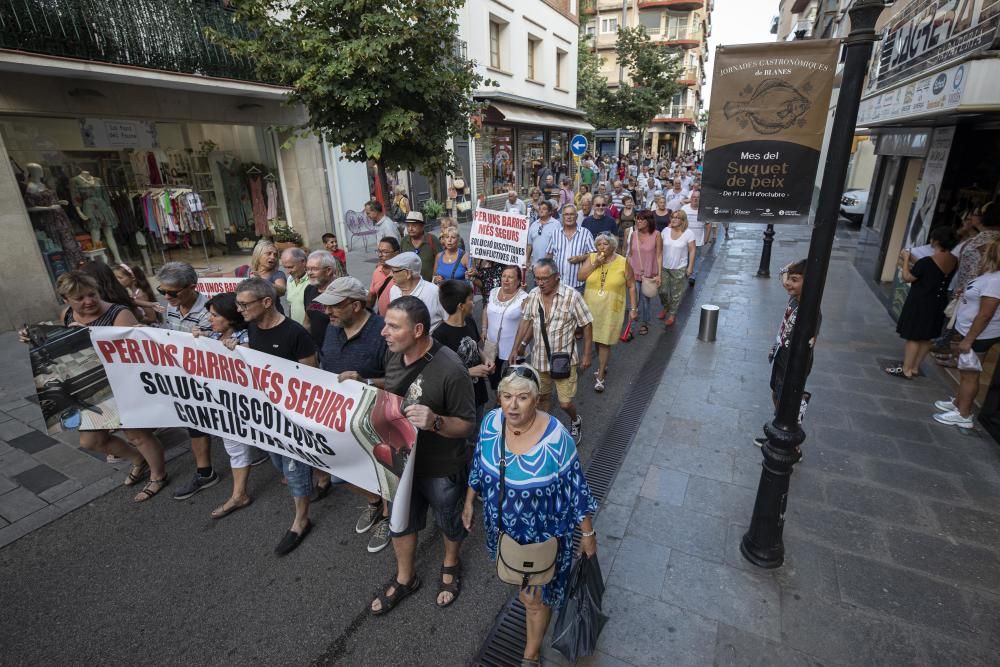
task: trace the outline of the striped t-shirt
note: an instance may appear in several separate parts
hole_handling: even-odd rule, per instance
[[[570,257],[587,254],[596,251],[592,234],[586,229],[578,226],[575,233],[568,239],[564,231],[554,233],[551,237],[548,251],[559,268],[562,283],[574,288],[580,287],[584,283],[577,279],[579,264],[572,264],[568,261]]]

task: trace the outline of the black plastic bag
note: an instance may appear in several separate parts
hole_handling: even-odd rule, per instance
[[[592,655],[596,648],[599,635],[608,618],[601,610],[604,587],[603,577],[596,555],[593,557],[581,556],[572,569],[566,598],[558,613],[552,633],[552,647],[570,661],[575,661],[582,657]]]

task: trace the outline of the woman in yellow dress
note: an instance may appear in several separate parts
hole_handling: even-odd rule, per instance
[[[626,259],[616,253],[618,241],[614,234],[602,233],[595,238],[596,253],[590,253],[587,260],[580,266],[578,278],[585,281],[584,300],[593,315],[593,339],[597,347],[599,364],[597,369],[594,390],[599,393],[604,391],[610,348],[620,340],[620,334],[626,307],[626,289],[631,304],[630,319],[635,320],[638,315],[636,285],[633,272]]]

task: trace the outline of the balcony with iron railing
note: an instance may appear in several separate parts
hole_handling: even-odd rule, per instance
[[[234,56],[225,48],[210,41],[204,34],[204,28],[212,28],[223,34],[240,38],[251,37],[249,31],[235,20],[228,0],[133,0],[129,2],[102,0],[0,0],[0,49],[10,50],[148,69],[257,82],[262,82],[252,62]]]
[[[703,40],[703,34],[700,29],[678,28],[668,26],[667,30],[660,34],[651,36],[652,41],[661,45],[668,46],[674,46],[686,49],[699,46]]]
[[[663,108],[660,113],[656,114],[653,119],[653,122],[680,122],[694,124],[696,117],[695,109],[693,106],[681,105],[670,105]]]
[[[699,73],[697,68],[691,68],[680,71],[676,80],[679,85],[689,86],[696,85],[699,81]]]
[[[705,4],[705,0],[638,0],[638,5],[640,9],[657,7],[662,8],[679,11],[690,11],[704,8]]]

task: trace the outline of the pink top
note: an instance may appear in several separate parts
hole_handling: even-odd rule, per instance
[[[629,252],[628,259],[633,271],[636,280],[641,280],[643,276],[648,277],[654,277],[660,272],[656,264],[656,233],[648,234],[635,231],[629,235]]]

